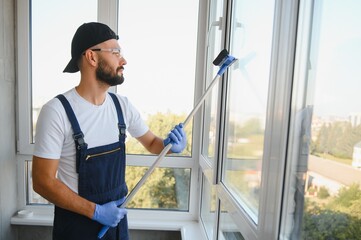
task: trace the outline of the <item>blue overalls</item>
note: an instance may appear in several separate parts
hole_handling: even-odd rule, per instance
[[[111,144],[88,149],[84,140],[84,136],[74,113],[67,99],[62,95],[56,96],[61,102],[66,112],[72,126],[74,139],[76,148],[76,169],[79,177],[78,184],[78,193],[80,196],[98,204],[103,204],[111,201],[118,200],[126,196],[128,191],[125,181],[125,147],[126,129],[120,104],[115,94],[109,93],[112,98],[116,108],[118,117],[119,141]],[[82,215],[55,206],[55,210],[53,236],[53,240],[98,240],[97,236],[102,227],[101,224]],[[127,219],[126,215],[115,228],[110,228],[102,239],[107,240],[129,240]]]

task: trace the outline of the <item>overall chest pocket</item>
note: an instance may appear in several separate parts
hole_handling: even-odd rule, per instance
[[[81,169],[79,173],[79,194],[97,203],[106,202],[118,199],[126,195],[127,189],[125,182],[125,151],[123,147],[118,144],[103,147],[99,147],[91,150],[90,148],[81,165]]]

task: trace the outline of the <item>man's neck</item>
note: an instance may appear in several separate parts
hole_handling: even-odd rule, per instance
[[[101,105],[104,103],[106,96],[107,90],[109,89],[109,85],[103,84],[98,81],[93,83],[93,84],[88,82],[80,81],[80,84],[75,88],[78,94],[86,100],[91,103],[95,105]]]

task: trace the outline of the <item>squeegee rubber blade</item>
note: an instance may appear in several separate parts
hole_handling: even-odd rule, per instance
[[[227,50],[225,49],[223,49],[218,55],[213,62],[214,65],[216,66],[220,66],[228,56],[229,54]]]

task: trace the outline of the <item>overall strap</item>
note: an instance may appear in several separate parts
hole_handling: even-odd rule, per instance
[[[83,151],[87,149],[87,143],[85,143],[84,139],[84,135],[80,128],[79,124],[71,106],[67,99],[66,99],[64,95],[61,94],[55,97],[58,98],[62,104],[65,110],[72,127],[73,131],[73,138],[75,142],[77,155],[76,165],[77,171],[78,173],[80,161],[80,157]]]
[[[124,141],[126,137],[126,127],[123,116],[121,107],[119,101],[117,97],[114,93],[108,92],[109,94],[112,98],[116,108],[118,117],[118,121],[119,137],[121,139]]]

